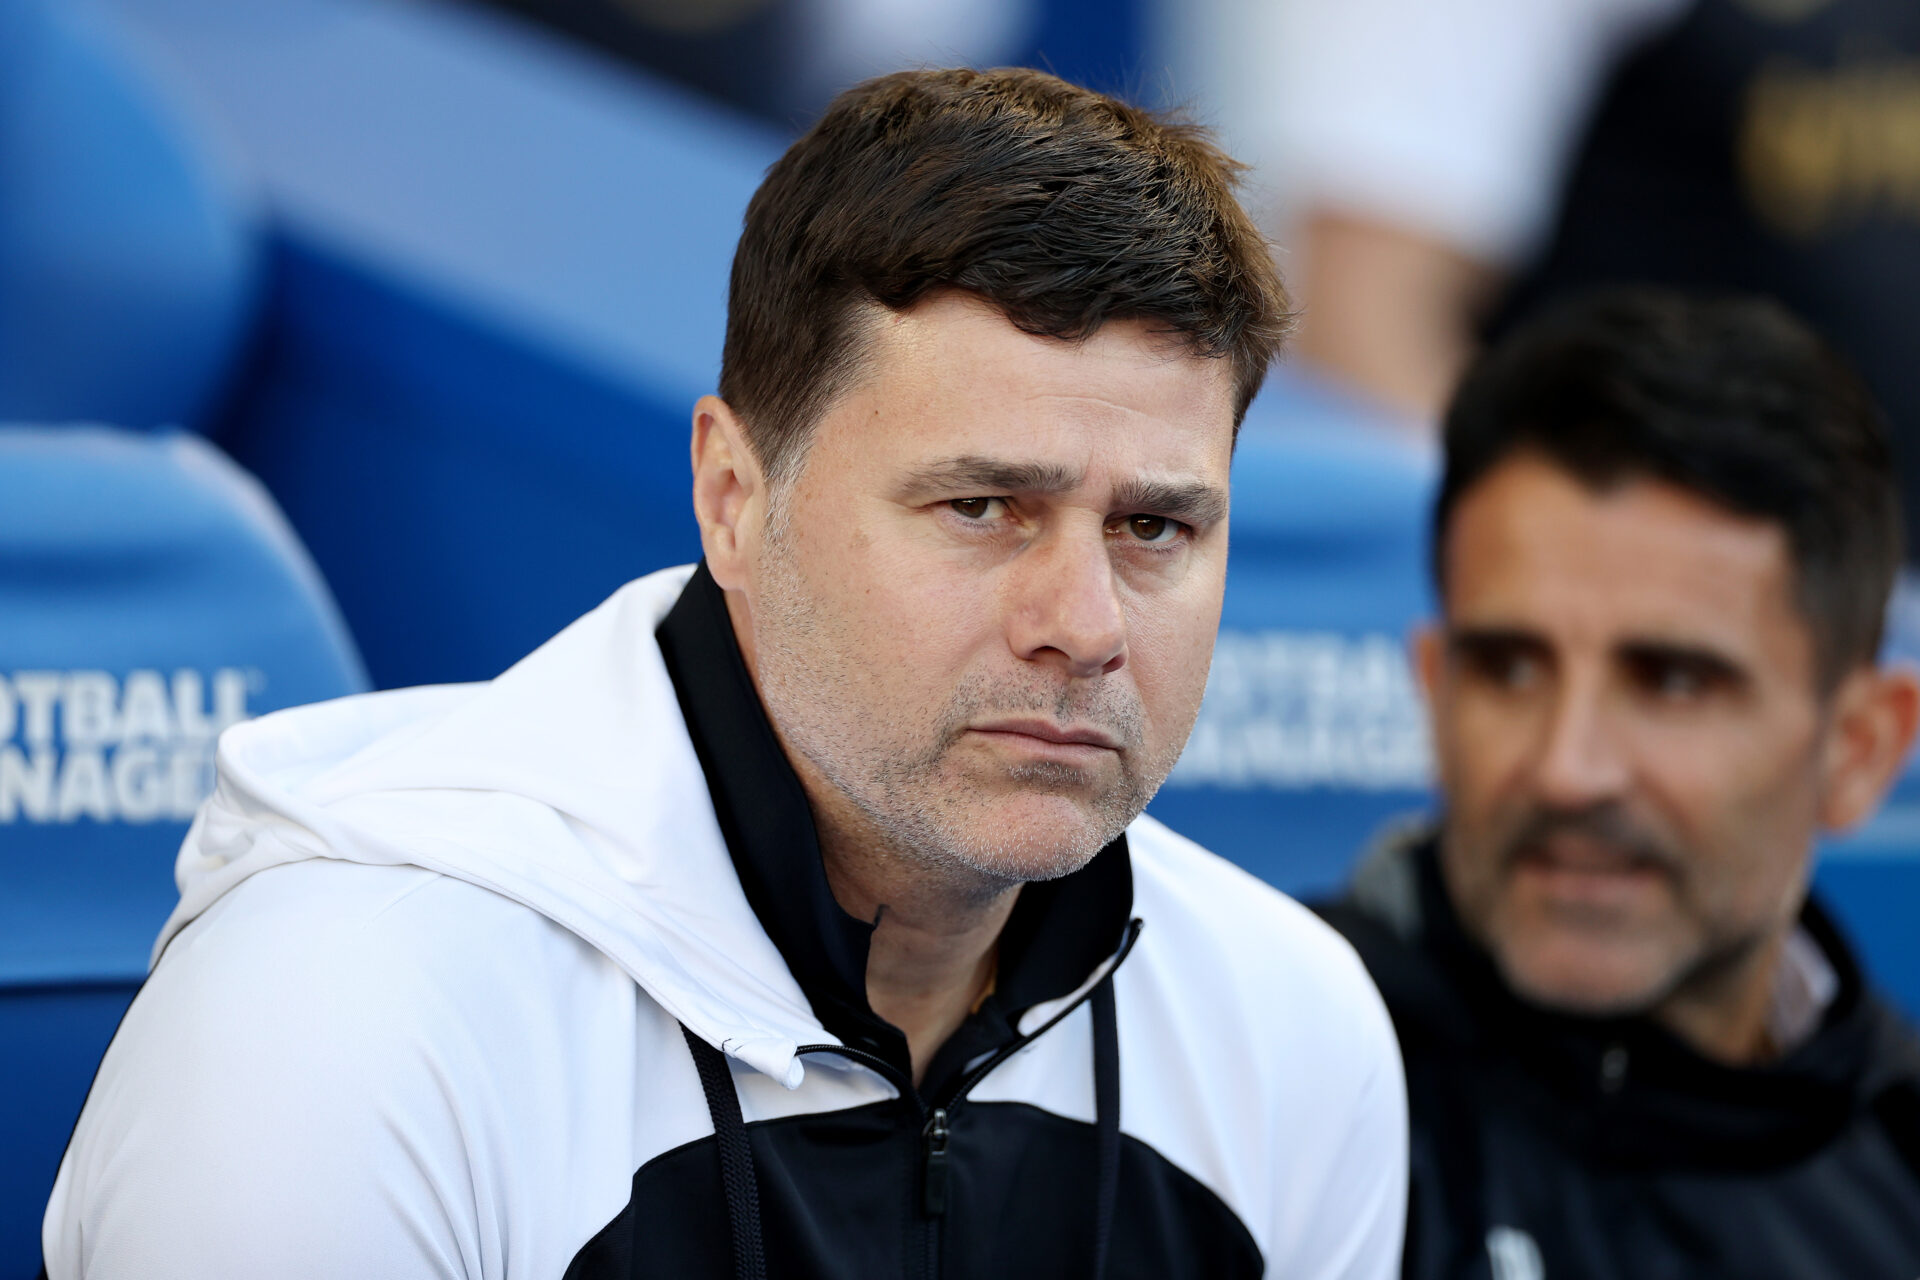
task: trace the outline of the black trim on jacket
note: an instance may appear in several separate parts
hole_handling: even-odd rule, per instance
[[[723,594],[703,562],[658,630],[658,640],[713,799],[716,816],[749,903],[825,1027],[847,1044],[883,1059],[910,1080],[911,1064],[904,1035],[872,1011],[866,997],[865,972],[872,925],[846,914],[834,897],[825,874],[810,806],[759,701],[737,643]],[[968,1064],[1017,1041],[1016,1021],[1026,1008],[1073,993],[1120,946],[1133,906],[1131,870],[1124,833],[1079,871],[1059,879],[1024,885],[1001,936],[995,990],[946,1042],[929,1065],[921,1093],[936,1103],[958,1086]]]
[[[1739,1276],[1743,1280],[1829,1276],[1861,1280],[1911,1280],[1920,1275],[1920,1170],[1911,1165],[1920,1134],[1903,1115],[1920,1077],[1920,1055],[1910,1030],[1868,987],[1840,933],[1817,903],[1810,900],[1801,919],[1841,982],[1814,1036],[1772,1063],[1735,1067],[1711,1061],[1647,1017],[1587,1018],[1560,1013],[1526,1002],[1504,986],[1490,957],[1463,930],[1442,883],[1434,838],[1374,855],[1403,861],[1412,880],[1411,917],[1364,893],[1316,909],[1353,943],[1384,995],[1402,1043],[1411,1110],[1413,1188],[1405,1273],[1410,1280],[1487,1276],[1490,1230],[1511,1230],[1530,1237],[1551,1280],[1639,1280],[1659,1276]]]

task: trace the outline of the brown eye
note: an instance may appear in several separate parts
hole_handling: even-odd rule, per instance
[[[1673,700],[1681,700],[1697,697],[1704,692],[1708,684],[1701,672],[1682,665],[1673,664],[1645,673],[1643,681],[1649,691],[1661,697]]]
[[[1138,541],[1150,544],[1163,544],[1171,542],[1177,537],[1181,527],[1177,522],[1165,517],[1137,514],[1126,518],[1125,523],[1129,533]]]
[[[1499,656],[1498,660],[1489,663],[1482,673],[1492,682],[1508,689],[1524,689],[1532,686],[1539,681],[1541,674],[1541,665],[1536,655],[1523,652],[1513,652]]]
[[[1466,677],[1481,684],[1510,692],[1526,690],[1537,684],[1546,675],[1544,656],[1537,645],[1498,637],[1463,637],[1454,642],[1453,650],[1460,669]]]
[[[987,515],[994,500],[986,497],[954,499],[948,504],[956,512],[970,519],[981,519]]]
[[[1626,666],[1631,678],[1647,696],[1668,703],[1691,703],[1738,687],[1740,682],[1734,668],[1710,656],[1686,652],[1675,652],[1656,648],[1627,655]]]

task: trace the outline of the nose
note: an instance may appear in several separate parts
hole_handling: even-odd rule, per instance
[[[1582,808],[1619,797],[1625,791],[1631,771],[1615,719],[1609,713],[1602,687],[1571,679],[1562,684],[1551,706],[1532,773],[1539,801],[1555,807]]]
[[[1091,678],[1119,671],[1127,662],[1127,629],[1124,609],[1103,529],[1056,531],[1024,552],[1009,584],[1009,642],[1017,657],[1058,666],[1071,678]]]

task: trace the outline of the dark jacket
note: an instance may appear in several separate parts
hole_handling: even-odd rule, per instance
[[[1729,1067],[1706,1060],[1648,1018],[1576,1018],[1529,1005],[1504,988],[1489,957],[1467,938],[1444,894],[1431,835],[1384,847],[1364,865],[1349,898],[1320,910],[1358,949],[1386,1000],[1400,1037],[1410,1090],[1412,1187],[1405,1275],[1410,1280],[1658,1280],[1715,1276],[1747,1280],[1916,1280],[1920,1275],[1920,1041],[1867,986],[1846,945],[1817,904],[1809,903],[1802,921],[1840,978],[1839,992],[1811,1039],[1764,1067]]]

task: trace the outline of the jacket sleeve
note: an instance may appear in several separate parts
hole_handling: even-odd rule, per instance
[[[274,1276],[284,1280],[354,1277],[456,1280],[493,1275],[482,1215],[487,1192],[470,1149],[470,1134],[482,1128],[450,1082],[446,1049],[420,1030],[422,985],[347,923],[308,927],[256,912],[250,919],[204,919],[177,939],[130,1009],[99,1073],[62,1167],[42,1229],[50,1280],[184,1280]]]
[[[1348,950],[1349,967],[1336,1001],[1345,1011],[1346,1036],[1328,1046],[1324,1071],[1326,1116],[1337,1126],[1312,1182],[1316,1202],[1303,1211],[1307,1224],[1289,1258],[1270,1267],[1269,1273],[1314,1280],[1392,1280],[1400,1275],[1409,1173],[1408,1109],[1402,1063],[1397,1040],[1381,998],[1356,957]],[[1301,1206],[1289,1203],[1275,1211],[1291,1218],[1302,1214]],[[1281,1189],[1282,1197],[1299,1194],[1298,1185]]]

